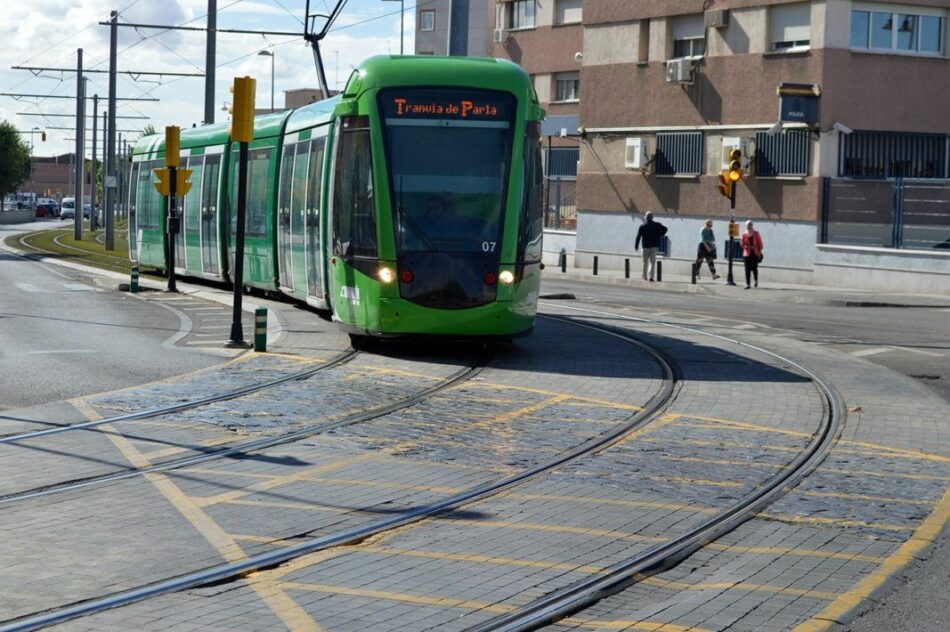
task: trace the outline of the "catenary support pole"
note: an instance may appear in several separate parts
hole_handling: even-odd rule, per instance
[[[97,202],[97,146],[98,116],[98,94],[93,95],[93,113],[92,120],[93,124],[92,137],[91,176],[91,182],[90,205],[91,209],[90,216],[90,230],[94,232],[97,228],[96,215],[95,210]]]
[[[76,157],[75,168],[75,189],[74,193],[75,199],[74,237],[77,241],[82,239],[82,225],[84,153],[84,121],[85,115],[84,110],[83,53],[83,49],[79,48],[77,52],[77,93],[75,139],[75,153]]]
[[[204,124],[209,125],[214,123],[215,111],[215,76],[216,54],[216,22],[217,4],[216,0],[208,0],[207,17],[206,52],[205,83]]]
[[[110,15],[111,19],[110,30],[110,48],[109,81],[108,129],[104,130],[107,142],[104,154],[105,169],[104,174],[104,186],[105,202],[104,207],[106,236],[105,249],[109,251],[115,250],[114,225],[114,210],[116,195],[115,152],[116,134],[116,90],[118,12],[112,11]]]

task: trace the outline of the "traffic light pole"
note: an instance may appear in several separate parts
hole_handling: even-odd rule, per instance
[[[728,271],[726,284],[732,286],[736,285],[733,274],[734,232],[736,208],[736,187],[734,182],[730,192],[730,212],[728,252]]]
[[[177,167],[171,166],[168,167],[169,175],[169,186],[168,209],[166,224],[167,243],[168,279],[166,292],[177,292],[175,268],[176,241],[177,229]]]
[[[247,191],[248,152],[248,142],[239,142],[238,186],[237,192],[236,242],[235,247],[233,283],[233,302],[232,321],[229,342],[224,346],[232,348],[247,348],[243,335],[242,318],[243,268],[243,261],[245,237],[245,226]]]

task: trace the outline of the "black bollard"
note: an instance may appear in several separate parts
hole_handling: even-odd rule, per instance
[[[662,261],[657,261],[656,266],[656,281],[658,282],[662,282]]]
[[[625,258],[625,279],[629,279],[630,277],[630,260],[629,258]]]
[[[567,263],[567,257],[566,252],[561,251],[560,256],[560,262],[559,262],[562,273],[566,273]]]
[[[693,263],[691,269],[691,283],[695,285],[697,283],[699,268],[699,263]]]
[[[593,258],[593,274],[595,277],[598,273],[598,262],[599,264],[598,256],[595,255]]]

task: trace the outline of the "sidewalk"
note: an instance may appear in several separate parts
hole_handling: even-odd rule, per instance
[[[735,287],[726,284],[726,267],[722,266],[721,277],[714,281],[705,267],[696,285],[691,283],[690,276],[662,273],[662,282],[649,282],[639,279],[639,270],[631,270],[631,278],[625,279],[623,270],[599,270],[595,277],[591,268],[569,268],[562,274],[560,267],[548,265],[542,273],[542,279],[551,282],[561,279],[617,285],[646,290],[691,293],[754,300],[847,307],[921,307],[950,308],[950,296],[918,294],[884,293],[870,290],[799,284],[769,282],[767,268],[760,269],[760,287],[745,290],[744,273],[741,265],[734,268]]]

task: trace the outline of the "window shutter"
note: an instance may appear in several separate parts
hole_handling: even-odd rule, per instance
[[[773,6],[771,17],[771,42],[789,42],[810,40],[810,31],[811,9],[810,3]]]
[[[672,36],[674,40],[688,39],[693,38],[701,38],[705,37],[705,26],[703,14],[690,14],[692,15],[674,16],[672,24]]]

